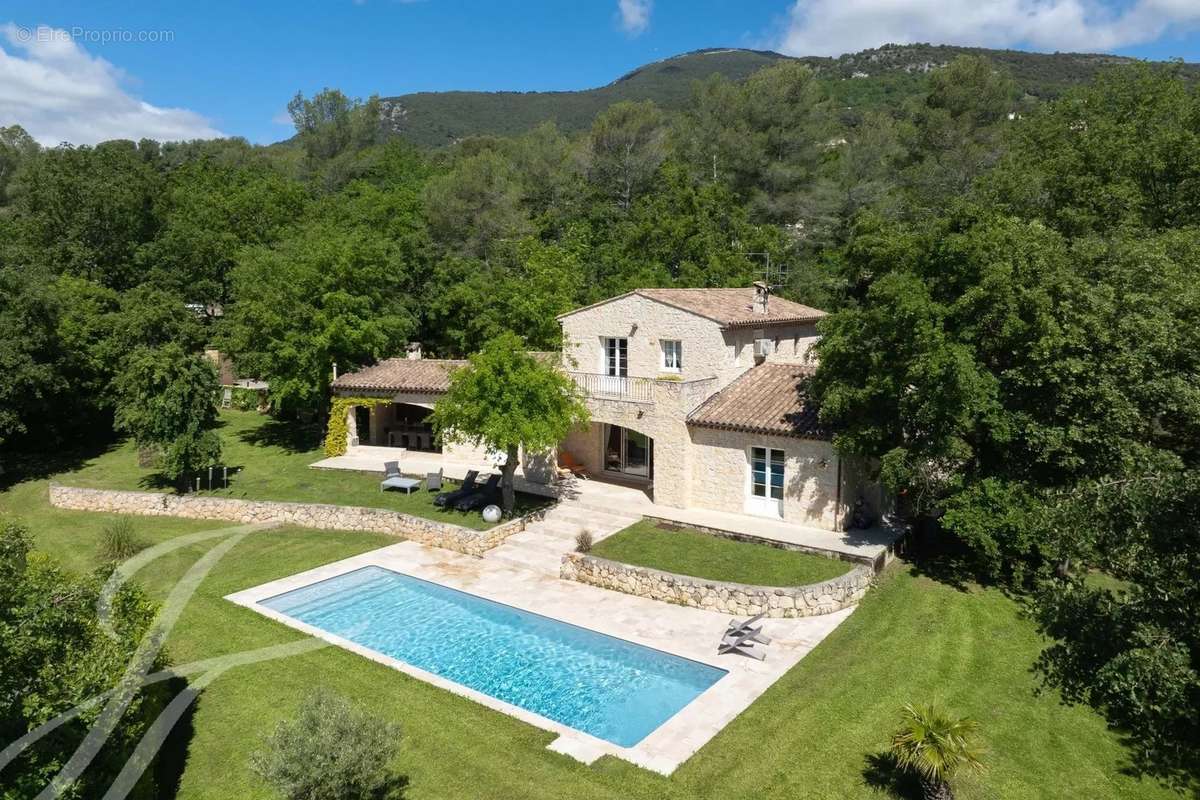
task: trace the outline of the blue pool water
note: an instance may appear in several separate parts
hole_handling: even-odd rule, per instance
[[[320,629],[620,746],[633,746],[725,675],[726,671],[375,566],[371,566],[262,601],[262,605]]]

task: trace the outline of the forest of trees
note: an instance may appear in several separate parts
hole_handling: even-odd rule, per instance
[[[966,55],[922,78],[923,90],[896,106],[865,112],[841,105],[803,63],[781,61],[738,84],[716,77],[697,83],[685,109],[666,113],[651,102],[613,104],[586,131],[568,136],[547,123],[512,138],[471,138],[438,150],[422,150],[381,133],[379,99],[358,101],[331,90],[291,101],[295,138],[263,148],[236,139],[183,143],[113,141],[90,147],[41,148],[16,126],[0,134],[0,448],[47,448],[122,429],[137,435],[147,381],[192,405],[212,380],[195,362],[205,345],[233,355],[240,372],[269,380],[277,413],[322,413],[334,362],[344,371],[400,352],[412,340],[437,356],[463,356],[510,332],[537,350],[556,346],[556,313],[640,286],[740,286],[762,275],[762,252],[788,268],[783,294],[829,311],[813,391],[842,451],[873,457],[910,519],[960,548],[963,570],[1021,593],[1053,642],[1037,666],[1068,699],[1093,703],[1128,732],[1144,768],[1170,781],[1195,777],[1200,729],[1200,555],[1195,517],[1200,492],[1200,98],[1176,66],[1121,66],[1049,103],[1034,104],[991,62]],[[206,432],[198,428],[186,453],[204,452]]]

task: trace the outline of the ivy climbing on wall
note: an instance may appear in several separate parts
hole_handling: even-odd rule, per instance
[[[333,398],[324,445],[325,454],[330,457],[345,455],[347,448],[347,439],[349,431],[347,424],[347,415],[350,408],[356,406],[370,406],[385,405],[391,402],[389,398],[369,397],[339,397]]]

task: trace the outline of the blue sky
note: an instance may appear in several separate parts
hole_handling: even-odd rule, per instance
[[[165,138],[228,134],[266,143],[291,135],[289,127],[280,123],[287,100],[298,90],[310,94],[328,85],[357,96],[443,89],[524,90],[573,89],[602,85],[643,63],[700,47],[760,47],[790,52],[831,54],[894,41],[926,41],[1045,50],[1096,50],[1156,58],[1180,57],[1200,62],[1200,0],[642,0],[528,0],[518,3],[447,0],[284,3],[272,0],[178,4],[8,1],[0,15],[0,86],[0,125],[18,121],[46,143],[66,139],[79,143],[117,135]],[[48,41],[31,41],[39,25],[61,31]]]

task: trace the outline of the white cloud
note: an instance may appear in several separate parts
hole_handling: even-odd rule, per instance
[[[618,10],[621,28],[628,34],[635,36],[645,31],[649,27],[652,0],[618,0]]]
[[[923,42],[994,47],[1022,46],[1040,50],[1100,52],[1153,41],[1200,25],[1200,2],[1196,0],[1136,0],[1120,9],[1100,0],[796,0],[787,17],[786,29],[774,44],[782,52],[793,55],[838,55],[884,44]]]
[[[19,124],[44,145],[56,145],[66,140],[74,144],[90,144],[114,138],[168,141],[222,137],[205,117],[186,109],[157,107],[128,94],[120,85],[125,75],[109,61],[90,55],[65,30],[46,28],[29,29],[9,23],[0,27],[0,125]]]

